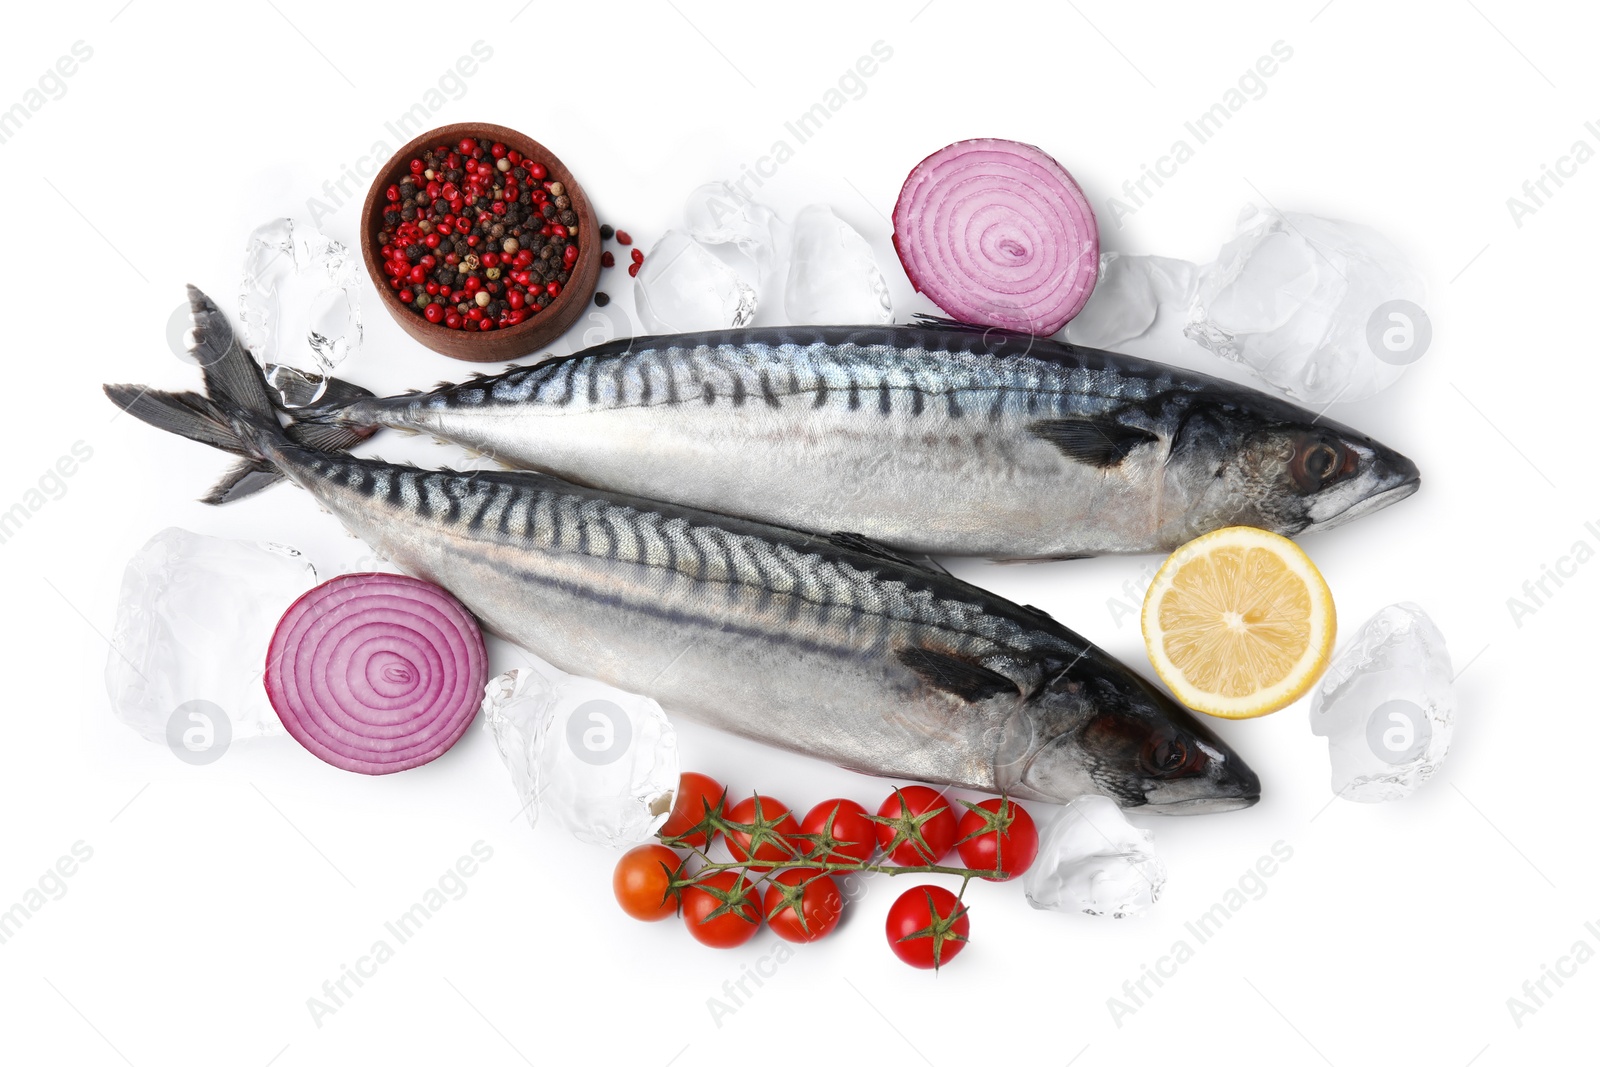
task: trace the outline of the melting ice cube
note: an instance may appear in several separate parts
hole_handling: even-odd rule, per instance
[[[677,333],[745,326],[752,322],[757,306],[757,291],[684,231],[668,230],[647,255],[638,274],[634,290],[637,310],[643,327],[650,333]]]
[[[837,217],[827,205],[813,204],[801,210],[794,220],[792,254],[785,291],[785,313],[790,324],[884,324],[894,321],[888,288],[867,241],[847,223]]]
[[[1431,342],[1431,325],[1421,305],[1426,299],[1425,284],[1416,269],[1388,240],[1369,228],[1344,221],[1247,207],[1240,217],[1238,234],[1223,247],[1216,262],[1203,269],[1185,334],[1216,354],[1245,364],[1269,384],[1308,404],[1363,400],[1396,382],[1407,366],[1422,356]]]
[[[569,676],[554,684],[532,670],[514,669],[489,681],[483,706],[485,728],[492,734],[531,824],[536,825],[541,811],[583,841],[620,848],[648,841],[669,815],[680,772],[675,732],[656,701],[617,690],[598,681]]]
[[[1162,314],[1184,316],[1195,294],[1198,268],[1186,261],[1156,256],[1134,255],[1108,252],[1101,255],[1099,279],[1085,307],[1065,327],[1065,337],[1074,344],[1097,348],[1110,348],[1144,335]]]
[[[169,527],[152,537],[127,564],[118,603],[106,673],[107,688],[116,717],[151,741],[170,740],[187,732],[189,712],[197,701],[211,707],[201,714],[224,714],[233,740],[284,732],[266,696],[262,681],[266,650],[279,620],[292,603],[316,582],[315,568],[298,550],[281,545],[213,537]]]
[[[1069,802],[1042,834],[1038,859],[1023,877],[1024,892],[1030,904],[1037,909],[1067,911],[1118,918],[1142,914],[1155,902],[1166,880],[1166,866],[1155,856],[1152,832],[1132,826],[1114,801],[1104,796],[1086,795]]]
[[[697,240],[707,245],[732,244],[753,261],[763,279],[778,265],[784,253],[787,230],[781,219],[768,207],[755,201],[726,182],[712,182],[692,190],[686,202],[685,211],[688,232]]]
[[[1426,613],[1414,603],[1400,603],[1386,607],[1366,622],[1330,665],[1314,694],[1310,715],[1314,734],[1328,738],[1333,790],[1339,797],[1358,802],[1380,802],[1409,796],[1435,773],[1447,754],[1454,721],[1453,671],[1443,636]]]
[[[345,245],[289,218],[269,220],[250,234],[247,241],[240,297],[243,340],[260,361],[330,372],[360,345],[363,333],[356,289],[357,273],[355,260]]]

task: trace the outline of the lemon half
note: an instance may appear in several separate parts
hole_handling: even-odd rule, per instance
[[[1328,586],[1308,556],[1288,538],[1256,528],[1237,526],[1211,532],[1183,545],[1164,562],[1147,593],[1142,609],[1142,627],[1148,655],[1157,673],[1182,703],[1199,712],[1226,718],[1250,718],[1276,711],[1299,699],[1324,671],[1335,641],[1335,607]]]

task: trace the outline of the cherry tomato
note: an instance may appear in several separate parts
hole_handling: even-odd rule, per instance
[[[940,793],[928,786],[914,785],[895,790],[879,807],[876,831],[879,844],[894,863],[901,866],[937,865],[954,846],[957,834],[957,820],[948,803]]]
[[[760,928],[761,913],[758,907],[760,895],[748,878],[731,870],[718,872],[682,891],[682,914],[686,927],[695,939],[711,947],[726,948],[736,947],[750,940]]]
[[[936,969],[952,960],[967,943],[969,928],[968,910],[952,892],[940,886],[924,885],[906,891],[891,905],[886,924],[886,935],[890,946],[898,958],[911,966],[924,969]]]
[[[823,840],[807,841],[805,846],[814,860],[827,863],[863,863],[871,857],[877,846],[877,828],[861,805],[849,799],[831,799],[816,805],[805,817],[801,824],[801,832]]]
[[[613,873],[613,890],[619,904],[629,916],[642,921],[657,921],[678,913],[678,896],[670,889],[670,882],[681,863],[679,854],[660,844],[644,844],[631,849],[621,857]]]
[[[712,812],[719,810],[725,795],[725,788],[715,780],[706,775],[694,772],[688,772],[681,775],[672,810],[668,818],[657,834],[664,839],[681,838],[683,845],[699,848],[706,847],[712,835],[704,830],[689,833]]]
[[[969,807],[959,822],[957,847],[964,867],[986,872],[984,878],[991,880],[1007,880],[1025,872],[1036,859],[1039,846],[1039,836],[1033,819],[1023,808],[1008,799],[994,798]]]
[[[763,898],[763,913],[769,926],[777,936],[791,942],[802,943],[818,940],[832,931],[838,924],[843,909],[843,899],[833,879],[819,870],[804,868],[788,868],[770,879]]]
[[[729,823],[745,824],[749,830],[728,830],[726,835],[730,851],[737,862],[747,863],[749,870],[759,872],[769,871],[774,863],[804,855],[804,844],[795,837],[800,831],[799,825],[787,806],[776,800],[756,794],[742,801],[727,812],[726,819]]]

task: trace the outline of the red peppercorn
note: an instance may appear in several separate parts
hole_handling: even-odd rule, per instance
[[[628,270],[629,275],[636,278],[642,264],[639,263],[630,263]]]
[[[476,150],[476,144],[469,138],[463,138],[457,145],[459,152],[464,155],[469,155]]]
[[[615,267],[615,259],[614,254],[608,250],[602,253],[601,258],[601,263],[602,267],[607,268]]]
[[[626,231],[616,230],[614,235],[616,242],[625,246],[632,244],[632,238]]]
[[[399,299],[404,303],[411,303],[414,299],[414,293],[409,289],[404,289],[399,291]]]
[[[444,324],[451,329],[461,329],[463,318],[458,312],[452,311],[447,311],[444,316]]]
[[[537,181],[543,180],[547,177],[548,171],[544,165],[536,162],[531,164],[526,168],[533,179]]]
[[[386,197],[389,201],[394,202],[398,201],[400,196],[398,185],[392,184],[386,188]]]
[[[578,257],[578,249],[576,245],[569,245],[565,249],[563,253],[563,260],[569,267]]]
[[[561,284],[557,281],[551,281],[546,286],[546,291],[552,298],[558,296],[561,291]]]
[[[423,161],[419,158],[413,158],[409,164],[410,171],[414,174],[419,174],[423,172],[425,168]]]
[[[429,303],[424,310],[424,317],[431,323],[440,323],[445,317],[445,312],[443,306],[437,303]]]
[[[520,309],[524,306],[525,298],[521,290],[513,289],[507,294],[507,303],[513,310]]]
[[[521,163],[523,159],[522,153],[515,149],[510,149],[507,153],[507,157],[511,164],[515,166]]]
[[[505,156],[507,151],[506,146],[502,143],[496,142],[491,145],[491,153],[493,157],[497,159]]]
[[[517,267],[525,267],[531,264],[533,260],[533,255],[531,251],[524,249],[518,251],[513,262]]]
[[[631,253],[631,258],[634,263],[642,263],[644,258],[643,251],[635,247]]]

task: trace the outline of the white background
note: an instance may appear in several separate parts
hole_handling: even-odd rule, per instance
[[[949,0],[773,7],[695,0],[625,5],[366,5],[253,0],[230,6],[108,0],[13,11],[3,42],[2,108],[81,39],[94,54],[0,151],[5,167],[4,305],[9,383],[0,510],[20,501],[78,440],[94,454],[0,551],[7,595],[0,908],[11,906],[79,840],[94,854],[0,951],[0,1059],[21,1064],[702,1063],[739,1058],[1051,1063],[1506,1064],[1589,1058],[1600,963],[1587,964],[1519,1027],[1505,1002],[1582,939],[1599,950],[1595,889],[1592,640],[1600,564],[1587,564],[1519,627],[1506,600],[1595,531],[1593,268],[1600,164],[1584,166],[1518,227],[1505,201],[1582,138],[1595,147],[1594,15],[1577,5],[1341,0],[1243,4],[962,4]],[[1071,168],[1102,215],[1105,247],[1209,260],[1247,201],[1362,220],[1393,236],[1430,277],[1434,349],[1388,394],[1332,413],[1410,454],[1425,474],[1418,497],[1305,544],[1332,585],[1347,633],[1386,602],[1420,601],[1446,632],[1460,676],[1457,738],[1441,777],[1408,801],[1376,808],[1331,800],[1324,743],[1310,734],[1305,705],[1222,730],[1262,774],[1264,801],[1245,813],[1148,820],[1172,878],[1152,915],[1120,922],[1031,911],[1016,886],[973,886],[972,946],[938,977],[899,965],[880,931],[897,886],[876,883],[834,938],[794,955],[718,1026],[707,1002],[774,951],[769,934],[732,953],[699,948],[675,921],[647,927],[622,917],[609,897],[611,855],[525,822],[489,738],[477,729],[434,766],[374,780],[329,769],[286,740],[236,746],[214,765],[192,768],[113,721],[100,678],[123,562],[164,526],[298,544],[327,576],[353,564],[362,550],[296,489],[213,510],[193,502],[223,466],[219,456],[115,414],[98,389],[107,380],[190,388],[198,376],[168,348],[167,321],[191,280],[232,311],[245,233],[271,216],[296,213],[386,132],[481,37],[495,52],[436,119],[501,121],[539,137],[573,166],[602,215],[650,246],[697,183],[740,176],[879,39],[894,55],[760,192],[783,213],[825,200],[872,239],[902,312],[925,309],[898,272],[885,216],[909,167],[951,139],[992,134],[1039,143]],[[1107,607],[1152,558],[1015,567],[961,564],[958,573],[1045,609],[1142,669],[1137,627]],[[837,793],[875,804],[885,784],[683,726],[684,764],[802,807]],[[319,1028],[305,1004],[481,839],[494,856],[416,938]],[[1116,229],[1104,205],[1281,39],[1294,56],[1155,196]],[[1120,1027],[1106,1001],[1161,956],[1279,840],[1294,850],[1266,887]],[[395,328],[366,289],[367,346],[344,369],[380,391],[426,385],[470,369],[423,351]],[[448,462],[454,450],[384,443],[385,456]],[[352,240],[358,206],[346,202],[324,226]],[[632,298],[620,269],[602,279],[624,310]]]

